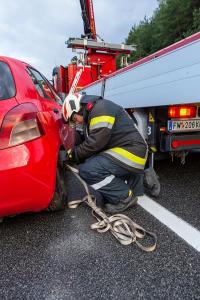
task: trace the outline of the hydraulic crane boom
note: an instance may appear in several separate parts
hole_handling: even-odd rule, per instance
[[[72,48],[74,52],[77,51],[79,55],[79,60],[76,56],[69,65],[65,67],[61,66],[57,68],[54,68],[53,77],[54,85],[58,92],[66,94],[69,93],[71,86],[74,90],[78,91],[85,86],[102,78],[116,71],[116,58],[121,54],[128,55],[135,50],[135,46],[133,45],[118,44],[105,42],[97,38],[95,22],[94,15],[93,4],[93,0],[79,0],[81,8],[84,27],[84,35],[81,36],[81,38],[70,38],[65,42],[68,48]],[[83,70],[78,77],[76,76],[82,68]]]
[[[105,43],[103,40],[99,41],[97,40],[97,36],[94,15],[93,5],[93,1],[91,0],[79,0],[81,8],[84,27],[84,35],[81,35],[81,38],[70,38],[65,42],[68,46],[68,48],[77,49],[83,49],[88,51],[88,54],[94,53],[98,53],[99,59],[101,55],[99,51],[103,51],[108,54],[108,53],[112,53],[113,56],[114,54],[114,58],[115,60],[117,56],[122,53],[127,55],[136,50],[135,46],[133,45],[117,44],[109,43]],[[109,71],[111,72],[115,71],[116,67],[115,68]],[[112,61],[111,57],[108,61]],[[103,64],[105,64],[105,57],[104,60],[103,58],[104,62]],[[97,64],[96,60],[94,64]],[[90,62],[91,64],[91,60],[89,58]],[[109,64],[112,65],[112,63]]]
[[[97,39],[96,32],[95,22],[94,15],[93,4],[92,0],[80,0],[80,2],[82,13],[82,17],[84,25],[84,33],[86,38],[95,40]]]

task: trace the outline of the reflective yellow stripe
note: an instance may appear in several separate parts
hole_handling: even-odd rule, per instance
[[[157,152],[157,148],[155,146],[151,146],[150,148],[152,151],[153,152]]]
[[[142,158],[131,153],[124,149],[120,148],[116,148],[118,147],[110,149],[112,151],[117,153],[123,157],[131,161],[140,165],[143,165],[144,166],[146,162],[146,158]]]
[[[92,118],[90,122],[90,126],[93,126],[99,123],[105,122],[103,123],[109,123],[113,125],[115,121],[115,117],[107,116],[101,116],[93,118]]]

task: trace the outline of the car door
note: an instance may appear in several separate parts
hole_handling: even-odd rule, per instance
[[[60,142],[60,131],[63,123],[62,120],[62,115],[61,111],[62,107],[62,102],[61,100],[51,86],[51,85],[48,81],[40,72],[35,69],[31,67],[28,67],[27,70],[32,79],[35,86],[38,92],[43,110],[42,117],[43,115],[43,123],[46,128],[45,131],[46,131],[48,136],[49,136],[49,143],[52,144],[59,146]]]
[[[74,129],[67,124],[63,124],[62,111],[62,102],[55,90],[48,80],[38,71],[32,67],[28,67],[28,72],[31,77],[40,97],[43,110],[43,114],[45,117],[49,138],[49,142],[54,148],[55,144],[59,147],[62,143],[67,149],[72,147],[74,143]]]

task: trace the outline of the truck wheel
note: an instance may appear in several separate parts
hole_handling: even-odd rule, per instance
[[[64,182],[64,172],[62,168],[61,167],[57,167],[56,182],[56,187],[55,191],[54,196],[48,208],[47,207],[47,211],[53,212],[57,211],[64,210],[66,204],[67,198],[66,188]]]

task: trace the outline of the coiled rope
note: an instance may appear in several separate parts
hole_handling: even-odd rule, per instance
[[[146,230],[135,222],[125,215],[121,214],[117,214],[109,216],[106,215],[104,211],[100,208],[96,206],[96,200],[94,196],[90,194],[88,187],[86,183],[79,175],[77,169],[70,166],[66,165],[67,168],[73,172],[76,177],[83,186],[86,192],[86,196],[83,199],[79,200],[70,201],[68,204],[69,208],[73,209],[78,207],[82,203],[86,203],[92,210],[93,216],[96,218],[97,222],[91,225],[91,229],[95,230],[100,233],[104,233],[105,232],[110,231],[113,236],[123,245],[129,245],[134,243],[142,250],[147,252],[151,252],[155,250],[157,245],[157,236],[153,233]],[[140,241],[147,237],[148,236],[153,240],[152,244],[147,246],[143,245]]]

